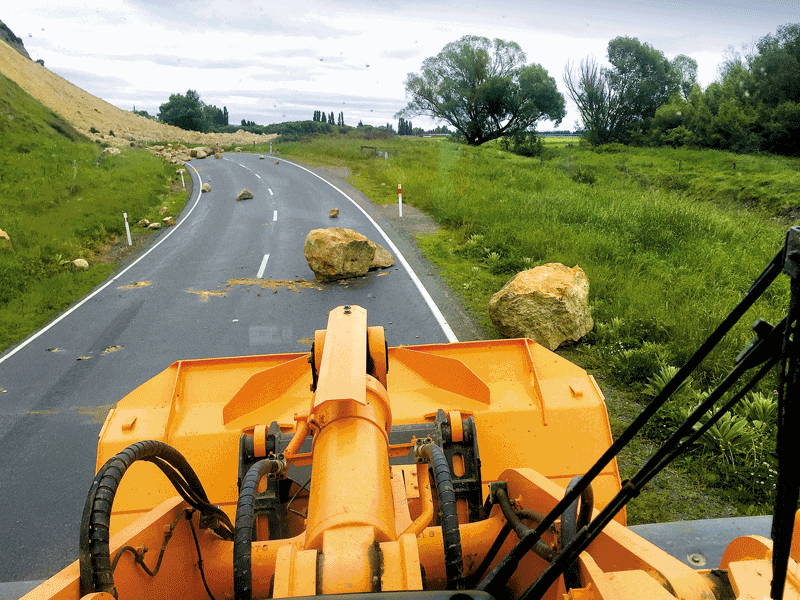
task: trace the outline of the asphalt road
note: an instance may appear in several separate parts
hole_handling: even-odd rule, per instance
[[[97,438],[107,411],[118,399],[178,359],[305,351],[315,330],[326,326],[328,311],[341,304],[357,304],[368,309],[369,325],[384,325],[390,346],[451,341],[456,339],[417,278],[368,215],[338,189],[310,171],[281,159],[248,154],[226,154],[224,160],[207,159],[190,163],[195,191],[175,227],[163,231],[146,253],[40,333],[0,356],[0,431],[0,505],[4,519],[0,556],[0,597],[13,597],[15,588],[1,583],[43,580],[77,558],[77,535],[83,503],[94,473]],[[303,239],[311,229],[334,226],[353,228],[395,253],[395,267],[341,283],[316,284],[302,252]],[[252,200],[236,202],[235,195],[245,186],[255,194]],[[199,194],[200,183],[210,182],[211,192]],[[328,216],[330,208],[341,209],[336,221]],[[306,280],[309,285],[285,285],[285,281]]]

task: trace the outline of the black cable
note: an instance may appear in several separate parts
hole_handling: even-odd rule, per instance
[[[430,468],[433,472],[435,485],[439,502],[440,517],[445,558],[445,565],[447,580],[447,589],[464,589],[463,574],[463,559],[455,493],[452,481],[450,467],[442,450],[433,443],[426,443],[419,448],[418,455],[430,464]]]
[[[198,558],[198,566],[203,584],[208,595],[211,600],[215,600],[215,598],[210,590],[205,576],[201,551],[197,535],[193,523],[191,519],[191,515],[187,513],[187,518],[193,538]]]
[[[225,519],[230,524],[229,518],[220,516],[220,509],[211,505],[199,479],[184,457],[174,448],[160,441],[148,440],[134,443],[111,458],[100,468],[91,485],[82,515],[79,541],[80,590],[81,596],[95,592],[105,592],[117,597],[110,556],[110,520],[114,498],[118,487],[128,468],[137,460],[160,459],[149,461],[155,463],[175,486],[184,499],[188,497],[198,504],[197,509],[204,515],[219,519],[221,523],[214,530],[226,537]],[[228,530],[228,534],[232,539],[232,531]]]
[[[276,460],[262,459],[253,464],[248,470],[242,482],[238,498],[235,522],[233,552],[233,568],[234,594],[235,600],[252,600],[252,550],[253,532],[255,521],[255,497],[259,483],[268,473],[274,473],[282,468],[282,463]]]
[[[140,552],[134,547],[127,545],[119,549],[111,565],[111,572],[115,572],[119,561],[125,552],[129,552],[133,554],[135,563],[139,564],[148,576],[153,577],[159,572],[166,548],[173,535],[175,527],[183,515],[192,511],[192,509],[181,509],[167,530],[155,567],[152,571],[148,568],[144,561],[144,550]]]

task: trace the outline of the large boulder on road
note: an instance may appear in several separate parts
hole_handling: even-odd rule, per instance
[[[489,301],[489,315],[496,329],[506,338],[528,337],[551,350],[576,341],[593,329],[593,321],[588,302],[589,282],[583,270],[578,266],[571,268],[559,263],[549,263],[517,274],[499,291]]]
[[[330,228],[326,229],[316,229],[309,232],[304,244],[304,253],[309,266],[319,281],[332,281],[366,275],[365,274],[372,268],[377,246],[357,231],[341,228]]]
[[[395,261],[391,253],[380,245],[368,240],[369,244],[374,248],[374,254],[370,269],[370,270],[387,268],[393,266]]]

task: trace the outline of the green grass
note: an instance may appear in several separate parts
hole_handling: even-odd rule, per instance
[[[112,266],[92,264],[87,272],[75,270],[68,262],[78,258],[92,259],[105,243],[124,233],[123,211],[127,213],[131,224],[144,217],[156,219],[160,205],[169,205],[175,215],[187,201],[185,192],[170,193],[170,181],[179,180],[174,166],[170,167],[146,150],[129,148],[116,156],[102,152],[103,148],[85,139],[63,119],[30,97],[14,83],[0,74],[0,210],[0,226],[10,237],[13,250],[0,250],[0,350],[24,337],[48,321],[53,315],[90,290],[108,276]]]
[[[616,145],[594,150],[574,141],[546,143],[541,157],[525,158],[504,152],[497,143],[473,148],[440,140],[396,138],[366,142],[352,137],[328,136],[274,146],[283,154],[311,164],[349,168],[349,181],[378,203],[396,203],[396,185],[403,183],[403,200],[432,215],[444,229],[418,242],[487,331],[494,331],[487,312],[488,299],[518,271],[551,261],[581,266],[591,282],[590,300],[596,325],[594,331],[571,350],[571,358],[602,377],[605,385],[622,392],[608,395],[611,418],[626,424],[616,405],[619,396],[637,397],[646,382],[665,365],[681,366],[738,301],[781,246],[789,223],[779,217],[799,205],[800,160],[765,156],[744,156],[709,150],[639,149]],[[750,326],[757,316],[776,323],[786,309],[789,287],[783,278],[752,310],[704,363],[695,378],[698,386],[705,388],[730,369],[734,358],[752,336]],[[703,475],[703,462],[718,460],[707,452],[674,471],[678,489],[683,485],[724,487],[726,479]],[[655,495],[639,499],[635,522],[657,521],[669,518],[662,507],[680,503],[691,507],[695,499]],[[748,500],[746,489],[723,495],[742,512],[762,511],[762,498]],[[678,517],[727,516],[714,492],[712,506],[701,506]],[[623,472],[642,461],[644,444],[623,460]],[[365,143],[390,152],[389,160],[377,158],[359,148]],[[645,398],[632,400],[635,413],[645,405]],[[761,388],[769,394],[771,381]]]

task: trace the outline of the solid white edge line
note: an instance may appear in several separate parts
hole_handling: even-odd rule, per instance
[[[54,320],[22,342],[5,355],[0,358],[0,364],[28,345],[79,308],[106,288],[113,283],[142,260],[160,245],[182,225],[191,214],[196,207],[202,194],[202,180],[197,169],[187,162],[184,165],[189,167],[194,171],[198,178],[198,195],[193,205],[183,219],[170,229],[161,239],[138,258],[119,273],[100,287],[71,307]]]
[[[449,342],[458,342],[458,339],[447,322],[444,316],[423,284],[399,250],[384,231],[372,217],[354,200],[346,193],[335,185],[324,178],[305,167],[284,158],[282,161],[301,169],[316,177],[337,191],[361,211],[382,236],[386,243],[403,266],[407,272],[429,307],[434,317],[442,329]]]
[[[261,279],[263,275],[270,255],[269,254],[265,254],[262,261],[256,277]]]

